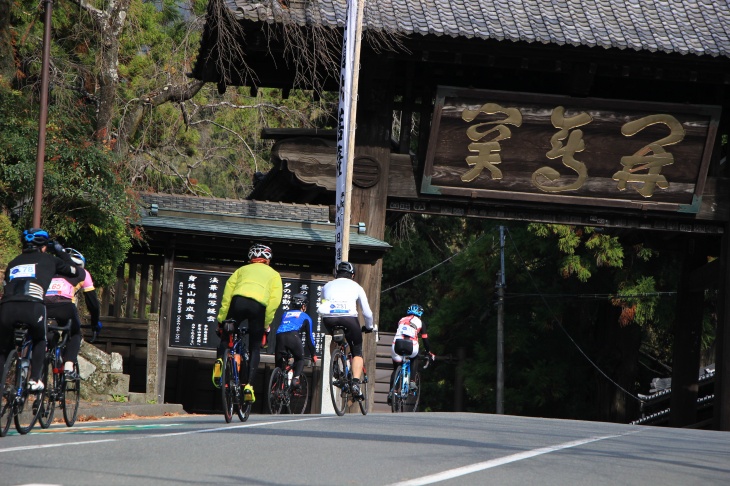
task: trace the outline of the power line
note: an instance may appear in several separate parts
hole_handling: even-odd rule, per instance
[[[400,283],[383,290],[381,290],[381,294],[398,287],[428,273],[432,271],[438,267],[446,263],[465,251],[474,244],[490,233],[486,232],[461,250],[439,263],[426,270],[415,276]]]
[[[540,297],[555,323],[563,332],[584,358],[602,375],[610,382],[627,395],[633,398],[639,402],[644,402],[637,396],[636,396],[624,388],[605,373],[582,349],[562,325],[546,300],[545,295],[539,292],[539,288],[533,278],[525,261],[522,257],[516,245],[511,236],[511,233],[507,227],[509,238],[518,257],[522,262],[523,266],[533,285],[538,291],[536,295]]]

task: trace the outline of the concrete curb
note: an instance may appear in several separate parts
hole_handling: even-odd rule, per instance
[[[187,414],[181,404],[142,404],[138,403],[102,401],[103,402],[87,402],[83,401],[79,404],[78,417],[78,421],[87,421],[109,419],[140,417],[154,417],[176,415],[183,415]]]

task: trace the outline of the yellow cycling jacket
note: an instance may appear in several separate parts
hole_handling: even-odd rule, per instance
[[[266,306],[265,327],[269,327],[281,302],[283,293],[283,286],[280,274],[265,263],[251,263],[240,268],[233,273],[225,285],[221,306],[217,318],[219,322],[223,322],[227,315],[232,298],[237,295],[250,298]]]

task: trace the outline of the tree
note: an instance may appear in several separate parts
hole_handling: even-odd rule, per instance
[[[505,302],[505,413],[596,420],[628,421],[638,416],[637,392],[648,393],[649,376],[640,364],[648,355],[665,361],[671,355],[669,333],[673,319],[673,292],[677,288],[676,255],[667,250],[661,254],[651,250],[640,234],[623,232],[616,236],[590,228],[553,225],[533,225],[508,222],[505,257],[507,284]],[[384,257],[380,327],[386,332],[409,303],[418,302],[427,309],[424,315],[429,327],[429,339],[441,359],[426,376],[425,405],[435,410],[449,410],[456,392],[453,388],[457,350],[463,348],[466,358],[460,365],[464,372],[465,410],[483,412],[495,410],[496,339],[495,285],[499,268],[499,222],[411,214],[389,229],[386,238],[395,248]]]

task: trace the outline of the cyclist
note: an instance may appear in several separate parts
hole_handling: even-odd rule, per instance
[[[289,351],[294,358],[293,369],[292,387],[299,387],[299,378],[302,372],[304,364],[302,341],[300,333],[304,331],[307,347],[314,362],[318,360],[316,353],[311,317],[306,313],[307,303],[306,295],[298,293],[293,295],[291,309],[285,312],[276,333],[276,349],[275,353],[277,365],[283,369],[286,365],[285,357]]]
[[[28,324],[34,347],[37,351],[32,354],[31,371],[29,383],[31,391],[36,392],[44,390],[44,385],[40,379],[46,348],[46,309],[43,301],[45,293],[54,275],[58,274],[72,277],[78,275],[78,270],[60,244],[51,241],[47,232],[39,228],[31,228],[24,231],[21,240],[24,248],[21,254],[9,262],[3,282],[4,293],[0,302],[0,370],[4,365],[5,361],[14,344],[14,323],[21,322]]]
[[[354,280],[355,268],[350,262],[344,261],[337,265],[335,273],[335,279],[325,284],[322,290],[322,301],[318,308],[318,312],[322,317],[325,328],[331,333],[336,324],[345,327],[345,335],[352,354],[353,396],[362,398],[359,386],[362,375],[363,365],[363,345],[362,330],[369,332],[373,330],[373,314],[370,308],[364,289]],[[357,302],[360,306],[366,325],[361,329],[358,319]]]
[[[74,369],[74,364],[77,359],[82,340],[81,329],[81,322],[76,304],[78,291],[82,290],[87,308],[90,313],[92,325],[95,335],[102,328],[99,320],[100,306],[91,274],[85,267],[85,258],[79,251],[66,247],[65,252],[70,255],[71,259],[80,273],[76,277],[71,277],[56,275],[51,282],[44,299],[47,311],[47,316],[55,318],[59,324],[64,323],[71,320],[68,343],[66,349],[64,370],[68,379],[74,380],[78,378]]]
[[[398,368],[403,361],[402,354],[414,359],[419,354],[419,335],[423,341],[424,348],[430,361],[435,360],[435,355],[431,353],[426,330],[426,324],[421,318],[424,311],[423,307],[417,304],[411,304],[406,311],[406,316],[400,319],[393,341],[391,348],[391,356],[393,363],[393,370],[390,380],[390,389],[392,390],[393,385]],[[418,368],[418,360],[411,360],[411,376],[415,376]],[[391,404],[392,397],[389,392],[387,402]],[[411,383],[411,388],[415,388],[415,383]]]
[[[218,388],[222,365],[222,358],[225,352],[229,337],[222,327],[223,321],[231,318],[239,322],[248,320],[250,351],[249,370],[244,389],[244,401],[255,402],[255,397],[253,387],[253,383],[260,360],[260,348],[257,343],[261,340],[261,346],[265,345],[266,333],[282,300],[283,286],[280,274],[269,266],[272,256],[271,248],[262,244],[255,244],[249,248],[248,257],[249,263],[236,270],[227,281],[225,286],[220,309],[217,317],[218,323],[218,334],[222,338],[217,350],[217,358],[213,372],[213,383]]]

